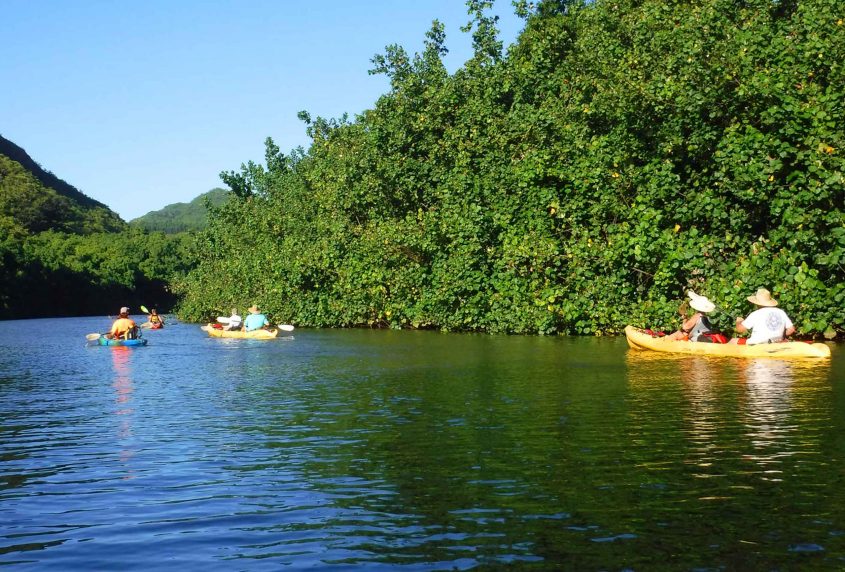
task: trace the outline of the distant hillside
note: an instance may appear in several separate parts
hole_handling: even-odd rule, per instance
[[[156,211],[151,212],[130,221],[130,225],[150,231],[161,231],[169,234],[203,229],[207,224],[207,215],[206,200],[213,206],[219,206],[228,201],[231,195],[230,191],[220,188],[216,188],[199,196],[188,203],[174,203]]]
[[[20,147],[0,137],[0,319],[113,314],[122,306],[137,308],[144,304],[166,311],[176,304],[176,295],[171,285],[188,272],[193,264],[190,248],[193,237],[186,234],[167,236],[160,232],[150,233],[131,227],[106,206],[86,196],[69,184],[43,169]]]
[[[107,206],[89,197],[74,187],[50,172],[45,170],[29,156],[27,152],[19,146],[0,135],[0,155],[4,155],[20,164],[45,186],[54,190],[59,194],[67,197],[85,207],[95,207],[108,208]]]
[[[114,232],[126,229],[126,223],[105,205],[87,196],[71,185],[42,168],[21,148],[0,135],[0,217],[26,232],[31,233],[53,230],[79,234],[88,234],[96,232]]]

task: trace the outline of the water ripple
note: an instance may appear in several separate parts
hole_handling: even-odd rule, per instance
[[[40,346],[21,344],[13,323],[0,324],[0,562],[28,570],[163,569],[275,570],[279,568],[426,570],[520,567],[544,569],[662,569],[670,559],[676,570],[836,568],[845,556],[841,477],[845,472],[845,376],[840,362],[822,369],[756,360],[661,359],[630,354],[621,340],[442,335],[434,332],[308,331],[274,342],[208,339],[194,326],[177,324],[149,335],[150,345],[127,352],[65,343],[102,325],[84,320],[27,321],[27,327],[42,328]]]

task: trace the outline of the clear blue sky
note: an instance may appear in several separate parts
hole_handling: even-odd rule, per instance
[[[422,51],[425,33],[435,18],[445,23],[449,53],[444,62],[453,73],[471,56],[471,37],[458,29],[469,20],[463,0],[385,0],[292,2],[285,0],[145,0],[137,3],[106,0],[1,0],[0,5],[0,134],[22,147],[44,167],[129,220],[174,202],[185,202],[221,184],[219,171],[235,169],[248,160],[263,161],[263,140],[270,135],[284,152],[309,142],[296,113],[306,109],[312,116],[337,117],[346,112],[352,117],[369,108],[389,88],[386,77],[368,75],[372,57],[394,42],[412,53]],[[514,14],[510,0],[498,0],[492,12],[500,16],[500,37],[508,47],[524,25]]]

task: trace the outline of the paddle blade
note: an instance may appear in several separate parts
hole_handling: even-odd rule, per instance
[[[149,314],[150,313],[148,309],[144,305],[140,305],[140,309],[141,309],[143,313]]]
[[[284,331],[292,331],[295,329],[293,325],[284,324],[280,324],[279,323],[278,328]]]
[[[86,334],[86,339],[89,341],[94,341],[98,340],[101,336],[101,334],[97,333]]]

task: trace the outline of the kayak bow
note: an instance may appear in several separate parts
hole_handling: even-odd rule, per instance
[[[143,346],[147,345],[147,340],[143,338],[135,339],[111,339],[101,336],[97,341],[99,345],[104,346]]]

